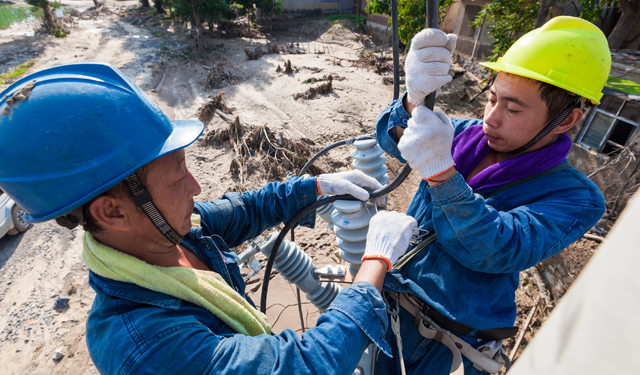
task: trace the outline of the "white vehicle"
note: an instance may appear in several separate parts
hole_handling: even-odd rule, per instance
[[[0,238],[6,234],[13,235],[26,231],[31,225],[24,220],[25,211],[19,206],[6,194],[0,189]]]

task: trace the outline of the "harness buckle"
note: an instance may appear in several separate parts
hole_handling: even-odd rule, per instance
[[[391,309],[390,308],[390,304],[388,304],[388,311],[390,315],[396,316],[399,314],[400,308],[400,294],[396,292],[395,295],[396,295],[395,302],[395,308]]]
[[[419,310],[415,316],[415,324],[420,327],[421,322],[424,322],[427,328],[431,327],[430,326],[431,319],[428,319],[430,307],[426,304],[422,304],[422,305]]]

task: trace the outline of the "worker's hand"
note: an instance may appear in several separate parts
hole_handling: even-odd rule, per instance
[[[424,104],[426,96],[430,93],[435,91],[453,79],[448,73],[451,63],[451,54],[455,48],[457,37],[453,34],[446,34],[440,30],[436,29],[425,29],[414,36],[411,45],[410,50],[407,55],[404,68],[406,76],[406,83],[409,101],[416,106]]]
[[[401,155],[408,163],[411,168],[418,171],[423,178],[428,180],[450,169],[454,166],[451,149],[454,136],[454,129],[448,117],[442,111],[434,112],[422,105],[415,108],[404,132],[397,145]]]
[[[358,170],[347,171],[330,174],[321,174],[317,179],[318,195],[327,195],[325,194],[338,195],[349,194],[362,201],[369,200],[370,194],[368,193],[382,188],[382,185],[375,179]],[[376,199],[376,204],[380,207],[384,206],[385,201],[385,197],[380,197]]]
[[[417,223],[414,218],[405,214],[393,211],[381,211],[374,215],[371,219],[366,239],[366,245],[365,252],[362,258],[363,260],[376,258],[385,260],[388,263],[389,271],[393,265],[407,250],[409,246],[411,237],[413,236],[413,229],[417,227]]]

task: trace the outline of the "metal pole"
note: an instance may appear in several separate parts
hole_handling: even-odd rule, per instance
[[[397,100],[399,97],[399,46],[398,23],[398,7],[397,0],[391,0],[392,27],[392,36],[393,54],[394,76],[394,100]]]
[[[427,0],[427,28],[438,28],[438,0]],[[425,106],[428,108],[433,109],[435,104],[435,92],[428,94],[425,100]]]

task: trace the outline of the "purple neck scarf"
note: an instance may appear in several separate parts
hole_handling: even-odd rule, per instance
[[[504,161],[499,162],[488,167],[466,182],[474,192],[479,189],[501,185],[518,179],[527,177],[560,164],[566,159],[572,144],[570,137],[565,134],[561,134],[555,143],[539,150],[515,156]],[[491,150],[489,146],[481,125],[473,125],[461,132],[453,141],[452,154],[457,170],[465,179]]]

